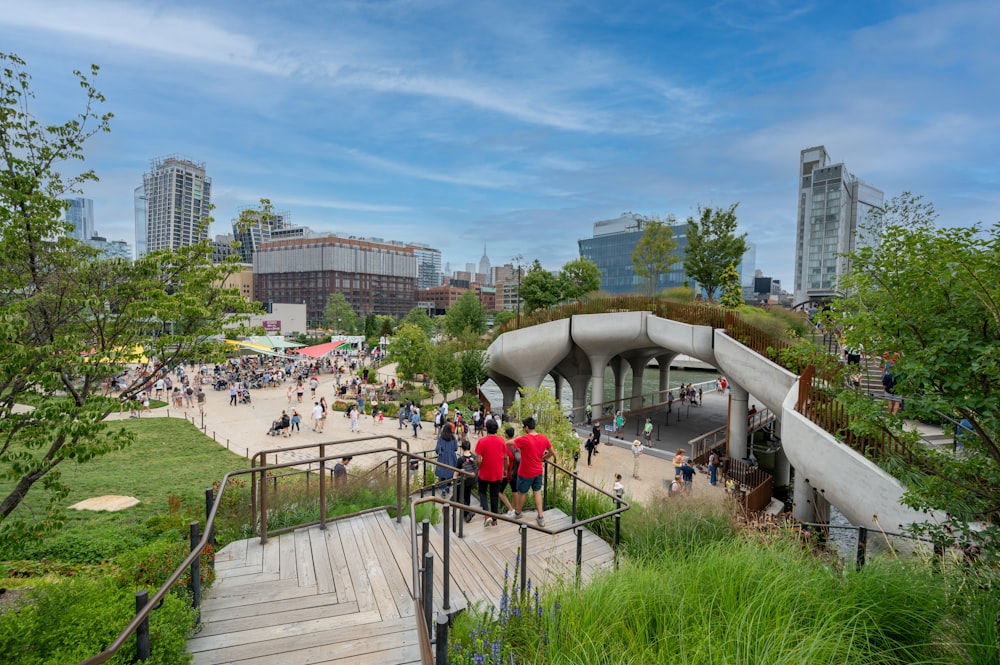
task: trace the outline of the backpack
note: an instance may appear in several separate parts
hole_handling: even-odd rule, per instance
[[[463,454],[461,466],[460,468],[464,471],[474,474],[474,475],[478,473],[478,464],[475,455],[464,456]]]
[[[506,444],[508,449],[512,452],[514,460],[511,468],[510,475],[511,478],[516,478],[521,460],[521,451],[514,446],[513,444],[509,442]]]

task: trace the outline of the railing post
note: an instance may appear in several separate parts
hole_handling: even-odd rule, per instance
[[[526,591],[527,569],[527,537],[528,527],[522,523],[520,526],[521,548],[521,560],[520,583],[520,591],[523,595]]]
[[[572,477],[572,497],[571,520],[574,524],[577,520],[577,502],[578,480],[578,476],[575,471]]]
[[[433,554],[429,552],[425,552],[422,559],[423,563],[422,576],[422,588],[421,593],[424,616],[429,636],[433,634]]]
[[[405,472],[408,484],[409,476],[408,469],[409,465],[409,461],[407,457],[404,468],[404,458],[401,451],[401,442],[397,438],[396,471],[396,520],[397,524],[401,523],[403,508],[403,477]],[[386,471],[388,474],[388,459]]]
[[[448,635],[449,619],[447,613],[441,612],[437,618],[437,629],[435,639],[435,661],[436,665],[447,665],[448,661]]]
[[[867,535],[867,528],[859,525],[858,529],[857,540],[856,563],[856,569],[859,570],[864,566],[866,559]]]
[[[442,508],[445,528],[443,530],[442,563],[443,585],[443,610],[446,612],[450,611],[450,531],[447,527],[447,521],[449,517],[449,513],[454,514],[458,512],[446,503]]]
[[[201,579],[200,581],[200,551],[190,565],[190,587],[192,595],[192,607],[197,611],[196,618],[196,623],[200,623],[201,616],[200,611]],[[190,551],[194,552],[197,550],[200,537],[199,528],[199,522],[193,521],[189,524],[190,534]]]
[[[582,561],[583,539],[583,528],[575,528],[576,534],[576,585],[578,589],[580,587],[582,571]]]
[[[261,545],[266,544],[267,540],[267,484],[266,471],[262,470],[259,486],[260,494],[260,533]]]
[[[136,658],[140,661],[145,661],[151,656],[150,645],[149,622],[147,615],[138,626],[136,630]],[[148,590],[144,589],[136,592],[135,597],[136,612],[137,614],[148,604],[149,594]]]
[[[429,538],[430,520],[425,518],[425,519],[421,521],[421,529],[422,527],[421,538],[422,541],[421,546],[422,548],[421,553],[422,558],[429,552]]]
[[[205,489],[206,511],[206,528],[208,528],[208,522],[213,504],[214,504],[214,489],[211,487]],[[215,537],[215,531],[214,526],[210,529],[209,542],[212,546],[214,548],[216,544]],[[213,570],[214,568],[214,556],[212,560]]]
[[[327,530],[326,521],[327,512],[326,507],[326,478],[325,455],[325,444],[319,444],[319,487],[320,495],[319,499],[320,511],[320,530]]]
[[[618,564],[618,555],[620,540],[620,534],[621,530],[620,528],[621,516],[618,512],[614,517],[614,538],[613,543],[614,565],[617,570]],[[616,500],[617,508],[621,509],[621,502]]]
[[[252,529],[256,529],[257,523],[258,480],[258,476],[256,472],[251,472],[250,477],[251,521]],[[256,456],[255,454],[251,461],[251,468],[256,468]]]

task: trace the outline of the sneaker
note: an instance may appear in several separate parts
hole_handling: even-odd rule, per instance
[[[539,515],[536,519],[538,526],[542,527],[546,526],[545,525],[544,517],[540,516]]]
[[[484,522],[483,524],[484,528],[486,527],[490,527],[495,525],[495,522],[491,520],[491,519],[487,517],[488,518],[484,518]]]
[[[512,510],[507,511],[506,516],[506,517],[510,518],[515,517],[515,511],[511,509]]]
[[[513,517],[516,519],[521,519],[522,517],[522,513],[518,512],[514,512],[514,513]]]

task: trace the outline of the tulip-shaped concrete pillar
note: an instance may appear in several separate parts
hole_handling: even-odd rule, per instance
[[[748,392],[741,386],[732,383],[732,388],[730,397],[728,423],[728,452],[730,457],[734,459],[742,459],[747,457],[748,413]]]
[[[667,393],[669,389],[670,373],[670,364],[675,356],[675,354],[662,354],[656,356],[658,367],[658,391],[659,389],[658,402],[665,402],[667,399]]]
[[[794,488],[793,515],[796,520],[807,522],[815,522],[815,507],[813,503],[813,491],[806,478],[802,477],[802,475],[797,469],[794,478]]]
[[[611,361],[611,365],[614,377],[615,388],[614,393],[614,411],[624,410],[624,390],[627,362],[622,356],[616,356]]]

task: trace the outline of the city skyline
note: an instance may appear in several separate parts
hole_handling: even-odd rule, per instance
[[[233,3],[41,2],[31,4],[0,0],[2,49],[24,57],[37,97],[31,110],[43,121],[61,122],[80,112],[82,101],[70,73],[96,62],[102,69],[97,83],[114,115],[111,132],[88,143],[86,164],[103,179],[77,195],[94,200],[95,224],[104,236],[134,242],[134,191],[152,158],[177,153],[206,164],[216,211],[210,236],[228,233],[233,216],[263,197],[312,230],[425,244],[442,250],[442,262],[460,266],[481,256],[483,242],[494,266],[520,255],[554,270],[577,256],[577,240],[589,237],[593,222],[631,212],[684,219],[702,206],[727,206],[739,200],[740,228],[757,247],[756,266],[788,287],[793,283],[799,151],[824,144],[832,158],[891,197],[908,190],[932,200],[946,225],[996,221],[1000,192],[995,155],[999,121],[994,112],[1000,6],[987,2],[845,2],[833,7],[790,2],[697,4],[684,2],[573,3],[550,7],[524,3]]]

